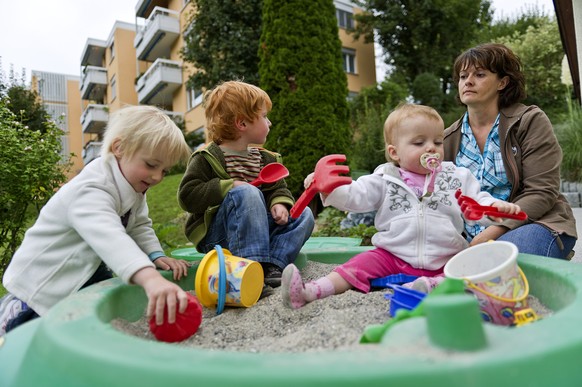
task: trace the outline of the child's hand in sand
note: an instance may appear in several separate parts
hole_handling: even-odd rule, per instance
[[[164,270],[170,270],[173,272],[173,276],[174,280],[179,280],[183,277],[187,276],[188,272],[188,268],[190,267],[190,262],[183,260],[179,260],[165,256],[155,259],[154,263],[157,268]]]
[[[186,292],[181,289],[178,285],[163,278],[161,274],[151,267],[146,267],[137,271],[131,278],[131,282],[139,285],[143,287],[148,298],[148,305],[146,311],[146,315],[148,319],[155,315],[156,324],[161,325],[164,320],[164,310],[167,306],[167,313],[168,323],[173,324],[176,320],[176,313],[183,313],[186,309],[188,300]]]

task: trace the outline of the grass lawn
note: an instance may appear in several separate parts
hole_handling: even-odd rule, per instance
[[[179,207],[177,199],[177,191],[183,174],[177,174],[165,177],[161,183],[148,190],[147,197],[150,218],[152,219],[156,233],[161,242],[167,255],[176,248],[186,246],[189,242],[184,234],[185,212]]]

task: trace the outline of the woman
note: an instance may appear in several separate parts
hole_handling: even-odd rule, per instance
[[[469,168],[480,181],[482,189],[499,199],[515,203],[530,216],[527,221],[506,220],[499,224],[485,227],[466,225],[466,234],[472,245],[492,240],[502,240],[514,243],[522,253],[565,259],[571,259],[577,236],[574,216],[568,202],[560,192],[560,167],[562,153],[547,115],[537,106],[525,106],[519,102],[526,98],[525,81],[520,60],[510,49],[501,44],[483,44],[465,51],[454,62],[453,77],[458,86],[458,98],[468,111],[445,131],[445,160],[452,161],[459,166]]]

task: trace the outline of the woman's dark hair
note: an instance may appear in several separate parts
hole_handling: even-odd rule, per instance
[[[503,108],[521,101],[526,98],[525,79],[522,69],[522,65],[519,57],[503,44],[487,43],[468,49],[457,57],[454,63],[453,70],[453,79],[457,86],[460,78],[460,72],[472,66],[485,69],[497,74],[501,78],[508,76],[509,81],[506,87],[499,92],[499,108]],[[459,97],[456,98],[460,101]]]

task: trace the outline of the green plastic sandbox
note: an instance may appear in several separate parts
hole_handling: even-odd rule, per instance
[[[92,286],[59,303],[44,317],[23,325],[0,339],[0,386],[51,386],[68,387],[97,386],[271,386],[417,386],[421,385],[468,386],[514,385],[543,386],[553,385],[568,386],[579,385],[582,378],[580,359],[582,352],[582,265],[553,259],[520,254],[517,261],[529,280],[531,293],[554,312],[551,316],[521,327],[504,327],[482,322],[487,343],[481,350],[459,351],[440,347],[432,343],[428,334],[426,317],[410,318],[393,325],[386,333],[380,344],[362,344],[357,350],[296,353],[251,353],[217,350],[206,350],[146,340],[125,334],[113,328],[109,322],[120,317],[134,322],[143,315],[147,298],[140,287],[127,285],[115,278]],[[331,246],[324,249],[304,249],[301,253],[306,259],[328,263],[334,255],[338,264],[366,248],[358,246]],[[187,291],[193,288],[197,263],[187,277],[178,282]]]

